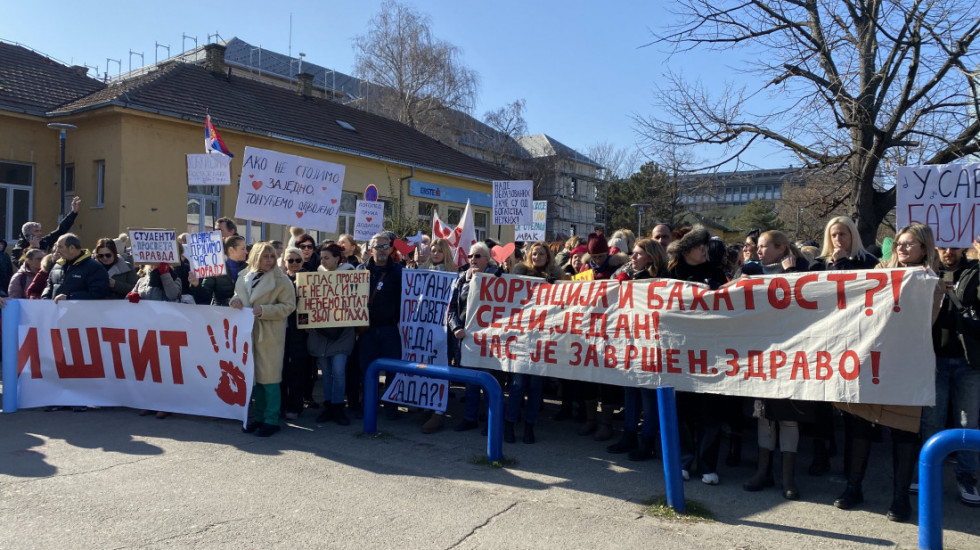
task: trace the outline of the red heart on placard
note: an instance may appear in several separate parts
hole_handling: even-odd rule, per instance
[[[324,191],[328,190],[327,189],[327,187],[322,187],[321,189]]]
[[[498,263],[502,264],[514,253],[515,247],[515,243],[510,243],[504,246],[496,245],[491,251],[491,255]]]
[[[262,186],[262,182],[261,181],[253,180],[251,183],[251,184],[255,190],[257,190]]]
[[[298,211],[296,212],[295,213],[297,217],[298,218],[302,218],[303,214],[303,212],[300,212]]]
[[[254,174],[249,174],[249,178],[252,179],[250,178],[254,178]]]
[[[411,252],[415,250],[415,246],[410,245],[406,243],[400,239],[394,239],[394,245],[395,249],[403,256],[408,256]]]
[[[331,199],[331,201],[330,201],[332,204],[337,202],[337,199]]]
[[[371,222],[372,221],[372,217],[367,217],[365,218],[367,222]]]

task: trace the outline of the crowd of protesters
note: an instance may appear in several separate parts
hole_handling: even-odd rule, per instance
[[[375,358],[402,358],[398,326],[403,268],[457,273],[445,321],[450,363],[462,367],[460,343],[465,337],[468,289],[476,273],[509,273],[554,281],[567,280],[589,270],[593,279],[621,281],[666,278],[702,284],[715,290],[742,277],[809,271],[920,267],[938,274],[931,339],[936,353],[936,406],[928,407],[822,403],[785,399],[755,399],[680,392],[677,398],[684,480],[696,474],[708,486],[720,483],[718,468],[725,434],[729,443],[724,462],[731,467],[740,464],[744,438],[755,434],[759,450],[755,473],[742,484],[746,492],[775,487],[774,465],[779,458],[782,496],[791,500],[801,498],[797,482],[797,454],[803,444],[812,445],[811,476],[825,475],[837,450],[837,426],[842,426],[845,490],[833,503],[842,510],[857,507],[864,501],[862,483],[869,466],[871,447],[888,427],[892,449],[892,501],[886,516],[893,521],[907,521],[911,515],[910,494],[916,492],[915,462],[922,440],[947,427],[977,428],[980,405],[980,326],[967,323],[980,307],[980,268],[975,256],[980,249],[937,248],[928,226],[916,225],[901,229],[884,251],[866,249],[851,218],[835,217],[826,224],[822,242],[793,243],[782,231],[749,231],[743,243],[728,245],[701,226],[677,228],[658,223],[647,238],[622,229],[608,238],[600,232],[556,242],[518,243],[510,257],[498,264],[491,252],[498,242],[475,242],[459,267],[447,240],[424,238],[406,258],[394,248],[395,234],[377,233],[363,251],[350,234],[320,243],[300,228],[292,228],[289,242],[259,242],[249,247],[230,218],[218,219],[226,260],[223,275],[199,279],[182,256],[178,264],[133,265],[126,236],[100,238],[89,251],[70,229],[79,209],[76,197],[71,212],[53,232],[44,236],[38,223],[25,224],[13,257],[0,253],[0,274],[11,298],[65,300],[155,300],[249,309],[254,316],[255,377],[251,414],[243,431],[266,437],[280,430],[280,417],[293,422],[307,409],[321,409],[317,423],[351,424],[347,413],[362,419],[364,371]],[[607,451],[638,462],[660,456],[657,398],[654,390],[494,372],[506,390],[503,441],[514,444],[519,423],[524,444],[536,444],[535,426],[541,420],[545,395],[552,395],[561,403],[548,422],[574,421],[581,425],[571,432],[609,443]],[[297,273],[359,269],[370,271],[369,326],[299,329],[295,321]],[[954,467],[962,503],[980,507],[976,476],[978,453],[960,450]],[[478,385],[465,386],[463,416],[454,426],[455,431],[485,430],[486,402]],[[445,428],[445,413],[428,413],[420,430],[429,435]],[[396,404],[387,403],[386,418],[396,420],[403,414]],[[312,399],[318,374],[322,384],[323,403]],[[622,431],[614,431],[615,419],[622,419]],[[144,411],[165,419],[168,412]]]

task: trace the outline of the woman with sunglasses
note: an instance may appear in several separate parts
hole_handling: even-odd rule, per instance
[[[95,250],[96,260],[108,271],[110,291],[106,298],[115,299],[123,299],[133,290],[139,278],[135,270],[119,256],[114,240],[110,238],[103,238],[96,242]]]
[[[297,329],[296,315],[291,315],[287,318],[286,345],[284,349],[281,391],[282,407],[286,420],[296,420],[303,410],[304,406],[304,398],[311,383],[309,371],[310,356],[307,350],[307,337],[308,331]],[[302,251],[297,246],[284,249],[283,258],[286,269],[285,274],[295,286],[297,274],[305,271]]]
[[[311,272],[316,271],[320,264],[320,260],[319,255],[316,251],[316,243],[312,236],[308,234],[304,234],[296,238],[296,246],[301,252],[303,260],[302,267],[304,271]]]

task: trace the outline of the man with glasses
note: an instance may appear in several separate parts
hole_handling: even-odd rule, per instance
[[[81,200],[77,195],[71,202],[71,211],[60,222],[57,229],[47,235],[42,235],[41,223],[32,221],[25,223],[22,227],[22,235],[11,252],[15,261],[19,261],[24,251],[33,248],[41,250],[49,254],[53,245],[58,238],[70,231],[77,216]]]
[[[378,233],[373,236],[369,244],[370,258],[357,269],[367,269],[370,273],[369,300],[368,299],[369,327],[359,337],[360,366],[362,379],[368,367],[375,359],[382,358],[401,359],[401,339],[397,325],[399,320],[402,283],[402,266],[390,258],[392,247],[391,240],[386,233]],[[397,405],[389,403],[386,409],[387,417],[392,420],[397,419]]]

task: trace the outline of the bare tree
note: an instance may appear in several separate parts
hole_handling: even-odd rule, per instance
[[[598,142],[586,147],[585,155],[603,167],[602,174],[604,180],[609,181],[628,177],[639,169],[640,152],[635,148],[617,147],[609,142]]]
[[[432,35],[429,17],[393,0],[386,0],[371,21],[368,33],[354,38],[355,62],[355,75],[373,85],[366,95],[366,109],[394,119],[426,133],[438,136],[443,121],[447,119],[449,109],[468,113],[472,111],[477,93],[478,81],[477,73],[461,64],[459,48]]]
[[[523,177],[524,172],[528,170],[523,158],[523,149],[515,139],[527,133],[527,125],[523,115],[527,104],[524,99],[519,99],[498,109],[486,112],[484,116],[484,122],[489,128],[488,135],[482,135],[482,149],[490,156],[489,160],[502,169],[516,177]]]
[[[696,48],[728,53],[740,48],[757,60],[745,63],[745,73],[759,77],[754,87],[728,87],[714,99],[700,82],[689,82],[676,73],[668,73],[666,83],[658,92],[663,114],[639,119],[639,131],[652,140],[674,140],[689,146],[715,145],[723,148],[724,156],[715,166],[740,158],[752,145],[767,139],[794,153],[806,167],[840,172],[846,181],[849,213],[856,219],[863,240],[873,242],[876,228],[895,205],[895,189],[875,184],[882,164],[891,169],[903,163],[945,163],[980,151],[976,138],[980,130],[975,84],[967,73],[976,65],[975,41],[980,31],[977,2],[965,0],[746,0],[734,3],[711,0],[680,0],[674,5],[680,19],[650,43],[669,47],[673,58]]]

